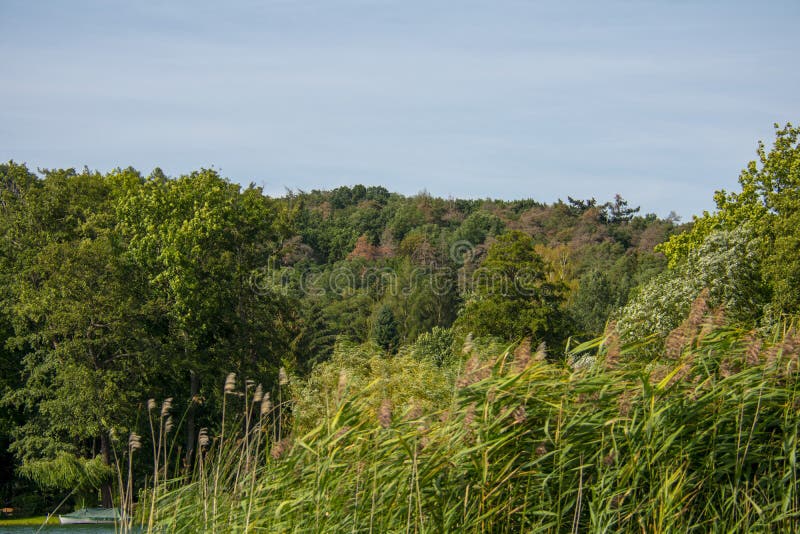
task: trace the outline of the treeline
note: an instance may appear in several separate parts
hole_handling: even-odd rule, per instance
[[[476,335],[491,335],[510,340],[532,334],[559,346],[570,336],[601,334],[610,311],[626,303],[632,288],[664,269],[663,256],[652,249],[675,230],[675,218],[663,220],[652,214],[641,216],[620,196],[602,205],[593,199],[542,204],[532,200],[511,201],[444,199],[421,193],[409,199],[380,187],[354,186],[327,191],[298,192],[287,197],[296,218],[296,233],[282,247],[280,282],[285,288],[300,288],[299,298],[316,308],[334,332],[355,341],[366,342],[379,314],[395,318],[399,343],[409,343],[435,326],[448,327],[457,319],[470,325]],[[530,291],[509,291],[501,297],[523,297],[516,310],[524,313],[547,308],[545,325],[534,326],[535,320],[523,319],[512,325],[502,323],[513,318],[485,294],[487,281],[508,278],[510,284],[522,274],[508,269],[514,264],[524,271]]]

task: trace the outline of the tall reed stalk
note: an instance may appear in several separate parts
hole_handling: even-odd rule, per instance
[[[159,516],[154,532],[522,532],[608,532],[767,531],[796,532],[800,527],[797,460],[800,417],[798,336],[792,331],[754,343],[754,333],[720,326],[683,340],[680,348],[658,361],[639,360],[636,346],[621,347],[608,337],[574,347],[571,361],[589,353],[585,364],[573,367],[522,351],[467,362],[454,390],[452,403],[422,414],[413,406],[369,405],[372,384],[363,391],[341,391],[322,422],[302,435],[287,436],[280,430],[282,395],[273,415],[268,395],[262,392],[257,423],[248,421],[255,411],[252,399],[243,410],[241,431],[221,431],[212,457],[201,445],[194,473],[183,483],[154,490]],[[276,423],[274,435],[266,431],[272,421]]]

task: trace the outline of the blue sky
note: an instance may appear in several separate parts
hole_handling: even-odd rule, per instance
[[[800,2],[644,1],[591,2],[358,0],[231,2],[37,2],[0,0],[0,159],[26,162],[33,168],[82,167],[104,170],[131,165],[147,173],[158,165],[172,176],[211,165],[238,183],[256,182],[271,194],[358,183],[382,185],[408,195],[424,189],[437,196],[527,198],[550,202],[568,196],[605,200],[619,193],[643,210],[664,216],[672,209],[684,218],[712,207],[714,189],[736,189],[739,170],[754,157],[757,139],[772,140],[774,122],[800,122],[800,71],[797,67]]]

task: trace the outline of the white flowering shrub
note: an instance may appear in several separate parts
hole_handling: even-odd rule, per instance
[[[678,266],[663,273],[642,286],[619,313],[617,319],[617,328],[623,340],[628,341],[638,340],[653,334],[663,337],[678,326],[687,315],[693,301],[705,287],[709,290],[709,306],[713,308],[722,307],[727,318],[740,323],[752,323],[761,315],[768,298],[767,291],[762,279],[758,240],[750,227],[743,225],[733,230],[714,232]]]

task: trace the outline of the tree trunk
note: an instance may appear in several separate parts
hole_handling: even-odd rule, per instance
[[[105,508],[113,508],[112,486],[111,481],[109,481],[102,484],[100,488],[101,494],[101,505]],[[108,434],[105,432],[101,432],[100,439],[101,456],[105,465],[111,465],[110,454],[110,447]]]
[[[195,421],[196,419],[196,404],[194,400],[199,393],[200,379],[198,374],[194,371],[190,371],[190,401],[187,417],[187,425],[186,454],[184,458],[184,465],[187,471],[191,469],[196,441]]]

